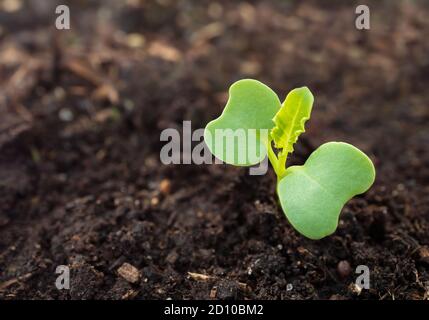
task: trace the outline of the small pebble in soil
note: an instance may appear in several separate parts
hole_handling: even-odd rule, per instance
[[[60,120],[65,122],[69,122],[73,120],[74,116],[72,111],[68,108],[61,108],[58,115]]]
[[[217,288],[216,286],[211,289],[209,297],[212,299],[215,299],[217,295]]]
[[[216,298],[222,300],[238,299],[237,298],[239,288],[238,284],[234,281],[233,281],[225,279],[219,282],[217,286]]]
[[[131,283],[135,283],[139,281],[140,277],[140,274],[137,268],[128,263],[123,263],[121,267],[119,267],[117,271],[119,275],[125,279],[127,281]]]
[[[429,247],[425,246],[421,246],[423,247],[419,248],[418,252],[420,260],[421,261],[429,265]]]
[[[171,184],[170,180],[166,179],[163,179],[160,183],[159,187],[160,191],[163,195],[168,195],[170,193],[171,189]]]
[[[345,260],[341,261],[340,261],[337,266],[337,271],[340,277],[342,278],[346,278],[350,275],[352,270],[349,262]]]
[[[60,87],[56,87],[54,90],[54,96],[57,101],[61,101],[64,100],[64,99],[66,95],[66,90],[65,92],[64,88]]]
[[[133,101],[128,99],[125,99],[124,102],[124,106],[127,111],[132,111],[134,109],[135,105]]]
[[[179,257],[178,253],[177,252],[173,250],[174,251],[172,251],[167,255],[166,260],[170,265],[174,265]]]
[[[349,290],[353,293],[357,295],[360,295],[362,291],[362,288],[358,285],[355,283],[351,283],[349,286]]]
[[[143,47],[146,41],[144,36],[138,33],[130,33],[132,34],[128,34],[126,38],[126,41],[129,47],[134,48],[139,48]]]
[[[121,300],[130,300],[134,298],[135,298],[135,297],[138,293],[138,291],[130,290],[128,290],[125,294],[121,296]]]
[[[151,205],[153,206],[157,206],[159,203],[159,199],[156,197],[155,197],[151,199]]]

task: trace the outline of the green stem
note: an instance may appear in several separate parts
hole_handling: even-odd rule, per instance
[[[278,158],[272,148],[272,141],[273,141],[271,137],[269,137],[267,149],[268,151],[268,157],[275,172],[279,182],[286,174],[286,168],[287,152],[284,156],[280,153]]]
[[[268,152],[268,157],[271,164],[277,176],[279,176],[278,170],[278,166],[279,162],[277,157],[272,148],[272,139],[273,138],[269,137],[267,148]]]
[[[280,153],[280,154],[278,158],[278,165],[279,169],[278,176],[278,180],[281,180],[286,174],[286,167],[287,153],[283,154],[283,153],[284,152]]]

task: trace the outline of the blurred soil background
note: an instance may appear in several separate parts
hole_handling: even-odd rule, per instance
[[[195,0],[61,1],[71,8],[71,31],[55,30],[56,1],[0,0],[0,299],[406,299],[429,299],[429,4],[425,1],[365,1],[371,11],[371,30],[361,31],[355,29],[355,8],[362,1],[215,1]],[[316,97],[312,118],[290,164],[301,164],[319,144],[332,140],[353,143],[369,155],[377,168],[376,184],[366,193],[353,199],[344,207],[337,233],[318,242],[305,239],[292,228],[279,208],[275,194],[275,177],[272,171],[263,176],[249,176],[247,169],[223,165],[162,165],[159,158],[161,130],[182,127],[182,120],[191,120],[193,129],[201,128],[223,110],[229,86],[240,78],[255,78],[271,86],[282,99],[291,88],[307,85]],[[57,265],[68,265],[71,269],[71,290],[58,290],[55,286]],[[371,270],[370,289],[360,291],[354,284],[356,266],[367,265]]]

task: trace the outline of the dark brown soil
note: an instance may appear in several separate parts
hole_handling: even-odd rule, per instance
[[[357,31],[354,25],[354,2],[334,1],[167,1],[84,1],[71,1],[72,30],[54,31],[54,1],[15,1],[23,6],[13,13],[0,9],[0,299],[211,299],[429,299],[429,6],[422,1],[371,1],[371,31]],[[316,96],[313,116],[291,162],[301,164],[320,143],[335,140],[353,143],[370,155],[377,169],[376,183],[366,194],[356,197],[344,207],[337,233],[320,241],[310,241],[293,230],[280,209],[274,192],[275,177],[272,171],[263,176],[250,176],[246,169],[223,165],[162,165],[159,159],[161,130],[170,127],[181,128],[182,120],[191,120],[194,129],[202,127],[223,109],[229,84],[245,76],[266,82],[283,97],[292,87],[308,85]],[[363,264],[371,268],[370,289],[358,293],[353,287],[356,266]],[[57,290],[55,269],[59,264],[71,267],[71,290]],[[117,273],[123,262],[136,267],[141,278],[134,284]]]

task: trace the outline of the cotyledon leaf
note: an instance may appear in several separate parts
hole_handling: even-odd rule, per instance
[[[219,159],[227,163],[239,166],[245,166],[254,165],[260,162],[266,157],[269,132],[275,124],[271,120],[280,108],[281,104],[279,99],[275,92],[264,84],[256,80],[250,79],[244,79],[234,83],[229,90],[229,99],[221,115],[217,118],[207,124],[204,134],[204,139],[210,151]]]
[[[341,210],[345,203],[355,195],[363,193],[373,184],[375,177],[375,169],[370,159],[361,151],[350,144],[339,142],[330,142],[324,144],[311,154],[303,166],[291,166],[286,171],[286,176],[278,182],[277,190],[282,208],[286,216],[295,229],[305,236],[312,239],[319,239],[331,234],[336,230]]]
[[[305,132],[305,123],[310,117],[314,98],[310,90],[306,87],[302,87],[293,90],[288,94],[281,108],[273,119],[275,126],[271,131],[271,135],[273,139],[276,148],[281,149],[282,154],[286,155],[286,154],[294,151],[293,146],[301,133]]]

